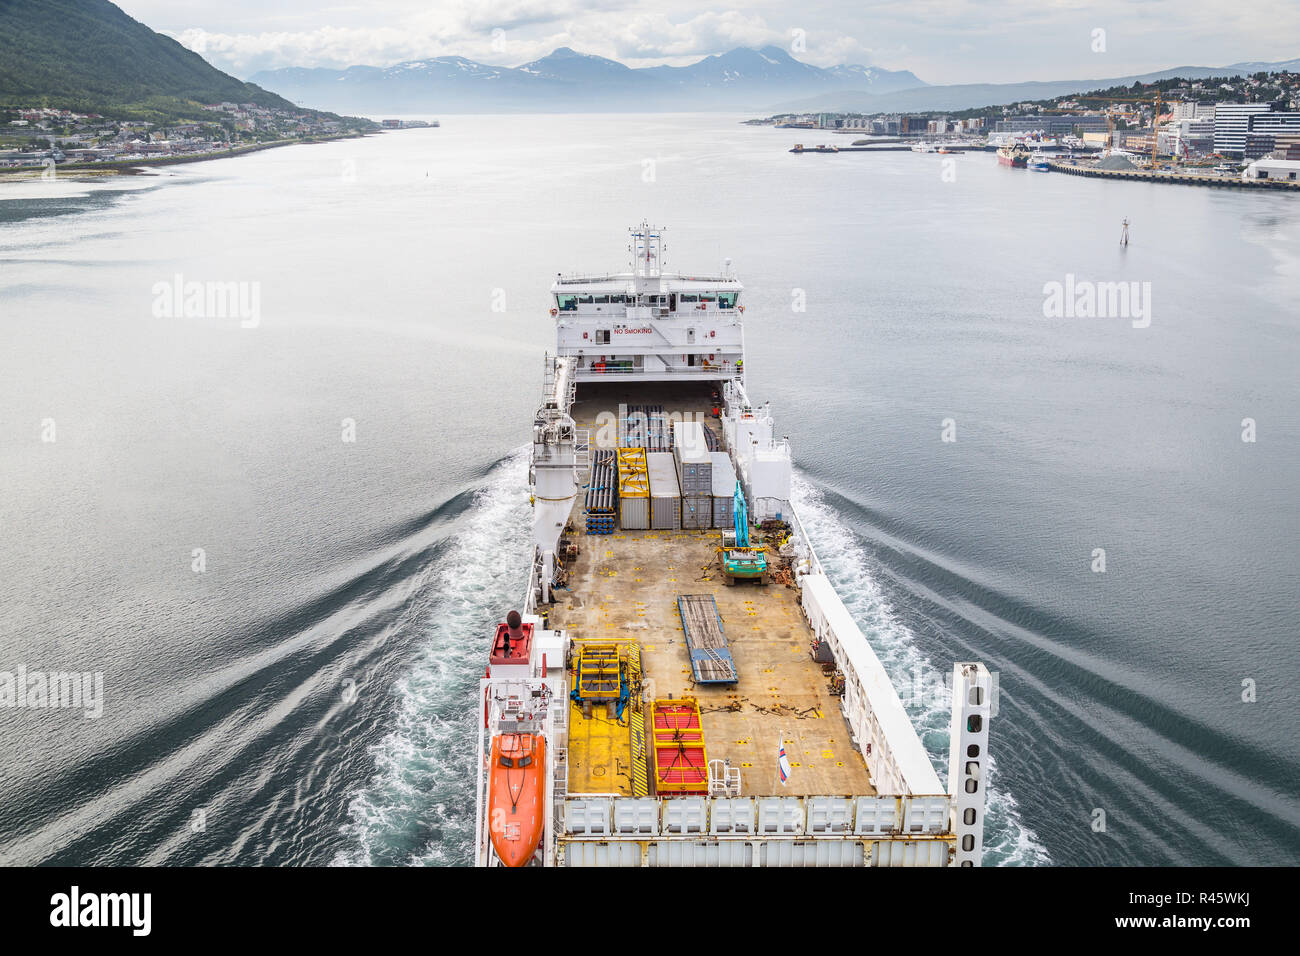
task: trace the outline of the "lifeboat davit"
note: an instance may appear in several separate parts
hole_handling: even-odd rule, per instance
[[[489,824],[491,840],[498,856],[507,867],[524,867],[531,860],[544,831],[544,783],[546,740],[541,734],[503,733],[493,737],[489,781]]]

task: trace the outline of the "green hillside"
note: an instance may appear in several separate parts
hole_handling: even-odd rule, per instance
[[[236,79],[212,67],[201,56],[136,21],[107,0],[0,0],[0,106],[43,106],[127,116],[200,116],[198,104],[230,101],[291,110],[295,107],[282,97]]]

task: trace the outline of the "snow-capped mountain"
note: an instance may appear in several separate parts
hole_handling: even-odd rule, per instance
[[[259,72],[251,80],[301,105],[364,113],[418,112],[761,109],[776,100],[845,91],[881,93],[924,86],[912,73],[856,65],[821,68],[798,61],[783,49],[769,46],[759,50],[739,48],[680,67],[631,68],[617,61],[564,48],[518,67],[496,67],[453,56],[404,62],[387,68],[356,66],[343,70],[290,68]]]

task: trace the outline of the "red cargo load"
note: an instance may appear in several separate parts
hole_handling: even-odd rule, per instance
[[[652,708],[652,737],[656,791],[661,794],[684,793],[706,793],[708,784],[707,760],[698,705],[692,698],[678,700],[656,700]]]

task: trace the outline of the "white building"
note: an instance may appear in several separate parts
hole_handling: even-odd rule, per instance
[[[1271,112],[1270,105],[1265,103],[1220,103],[1216,105],[1214,119],[1214,151],[1226,155],[1241,156],[1245,149],[1246,137],[1251,127],[1251,118],[1258,114]]]
[[[1251,162],[1242,173],[1242,180],[1280,180],[1294,182],[1300,182],[1300,160],[1288,160],[1264,158]]]
[[[1214,103],[1200,103],[1190,100],[1173,101],[1172,108],[1172,117],[1174,121],[1204,119],[1212,121],[1214,114]]]

